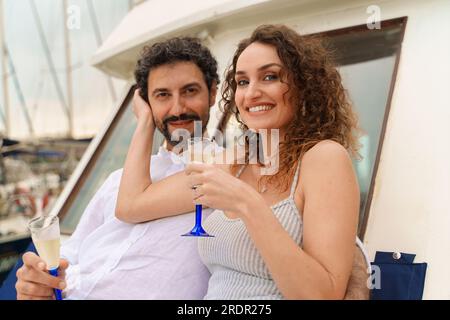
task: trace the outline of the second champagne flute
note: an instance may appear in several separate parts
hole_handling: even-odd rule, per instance
[[[59,220],[57,216],[42,215],[29,221],[28,226],[32,236],[32,240],[40,257],[46,262],[49,274],[56,277],[58,276],[58,271],[60,255],[60,235]],[[62,291],[58,289],[54,289],[55,296],[56,300],[62,300]]]

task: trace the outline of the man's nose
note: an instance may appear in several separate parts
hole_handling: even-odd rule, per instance
[[[185,113],[185,105],[184,100],[181,96],[177,95],[174,95],[173,99],[173,103],[171,113],[176,116],[178,116],[184,113]]]

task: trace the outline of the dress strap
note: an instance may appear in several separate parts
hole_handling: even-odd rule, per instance
[[[299,160],[296,171],[294,177],[293,182],[291,186],[290,195],[290,197],[293,197],[295,190],[296,187],[298,182],[300,167],[301,161]]]
[[[238,172],[237,171],[236,177],[239,178],[246,166],[245,164],[242,166],[241,167]]]

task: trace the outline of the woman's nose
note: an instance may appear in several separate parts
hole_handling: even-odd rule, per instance
[[[254,83],[250,83],[247,88],[246,94],[245,96],[247,100],[254,100],[255,98],[259,98],[262,94],[258,84]]]

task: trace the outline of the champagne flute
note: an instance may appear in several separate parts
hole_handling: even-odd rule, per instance
[[[191,162],[195,162],[206,163],[210,164],[214,163],[215,153],[215,142],[209,139],[200,137],[189,138],[187,144],[187,156],[185,159],[187,163]],[[207,233],[202,226],[202,204],[196,204],[195,207],[196,216],[195,217],[195,225],[191,231],[187,233],[181,236],[207,237],[215,237]],[[194,191],[197,186],[193,187]]]
[[[31,232],[32,240],[40,257],[46,262],[48,271],[50,275],[57,277],[60,257],[60,235],[59,220],[57,216],[42,215],[44,216],[37,217],[29,221],[28,227]],[[60,289],[54,289],[56,300],[62,300],[62,293]]]

